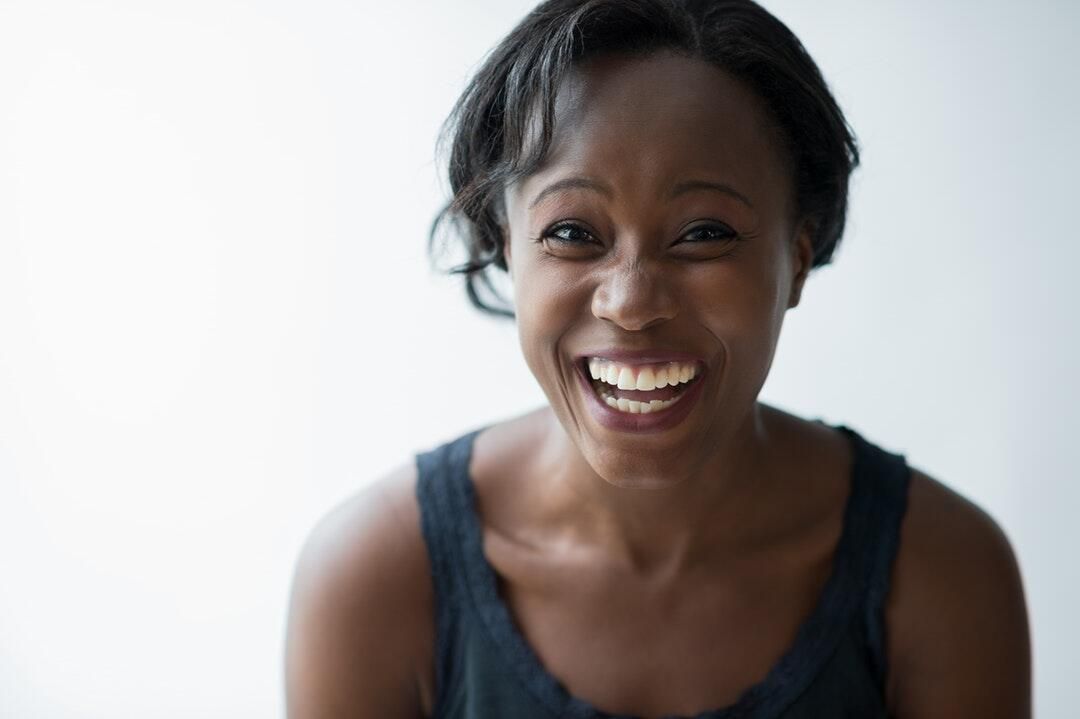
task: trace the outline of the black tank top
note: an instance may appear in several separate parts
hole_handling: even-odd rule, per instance
[[[762,681],[748,688],[735,704],[695,715],[694,719],[887,718],[884,699],[885,668],[883,611],[911,474],[902,455],[888,453],[845,426],[838,426],[854,446],[854,463],[841,536],[834,552],[831,574],[810,616],[803,622],[792,645]],[[476,430],[417,456],[418,476],[417,490],[423,534],[432,567],[436,612],[436,693],[434,716],[438,719],[471,719],[634,718],[606,713],[573,696],[547,671],[516,625],[497,590],[496,573],[483,553],[481,521],[476,510],[475,492],[468,470]]]

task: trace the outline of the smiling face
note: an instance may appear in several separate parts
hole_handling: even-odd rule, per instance
[[[594,471],[613,485],[660,487],[678,483],[716,461],[751,428],[756,399],[771,364],[785,311],[796,304],[813,254],[807,229],[795,222],[791,172],[760,100],[729,74],[702,61],[659,52],[645,57],[607,56],[592,59],[569,75],[559,94],[552,148],[539,170],[506,190],[507,252],[521,349],[564,429]]]

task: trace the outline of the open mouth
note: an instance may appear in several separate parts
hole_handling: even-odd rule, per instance
[[[594,357],[582,358],[582,369],[597,397],[611,408],[627,414],[646,414],[664,411],[677,403],[688,388],[696,382],[702,371],[697,362],[669,362],[632,365]]]

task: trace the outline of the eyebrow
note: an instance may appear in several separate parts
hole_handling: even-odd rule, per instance
[[[583,177],[570,177],[555,182],[547,186],[537,194],[529,205],[529,209],[533,209],[546,197],[552,194],[569,189],[588,189],[610,197],[612,194],[611,188],[603,183]]]
[[[719,192],[727,195],[739,201],[752,210],[754,209],[751,201],[744,195],[729,185],[723,183],[701,180],[690,180],[676,184],[669,196],[673,198],[689,192],[701,190],[706,190]]]
[[[547,186],[537,194],[529,205],[529,209],[533,209],[547,196],[569,189],[588,189],[609,197],[613,194],[609,186],[601,182],[584,177],[570,177],[555,182]],[[703,190],[719,192],[729,196],[739,201],[751,209],[754,209],[751,201],[744,195],[729,185],[722,183],[704,180],[690,180],[677,183],[670,193],[668,198],[673,199],[686,193]]]

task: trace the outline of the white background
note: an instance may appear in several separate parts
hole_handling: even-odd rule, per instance
[[[530,6],[529,2],[125,1],[0,0],[0,715],[6,718],[283,717],[282,647],[290,574],[304,534],[327,509],[414,452],[537,404],[543,397],[520,357],[514,326],[482,318],[468,309],[457,280],[435,276],[424,257],[425,233],[444,193],[432,152],[438,128],[472,68]],[[799,35],[822,68],[861,141],[865,160],[854,181],[849,229],[835,265],[812,276],[800,307],[791,312],[764,399],[805,416],[849,425],[981,504],[1006,529],[1021,560],[1032,622],[1038,716],[1065,718],[1074,710],[1080,576],[1077,559],[1079,347],[1075,277],[1080,261],[1076,198],[1080,115],[1080,4],[1069,2],[777,2],[767,5]]]

